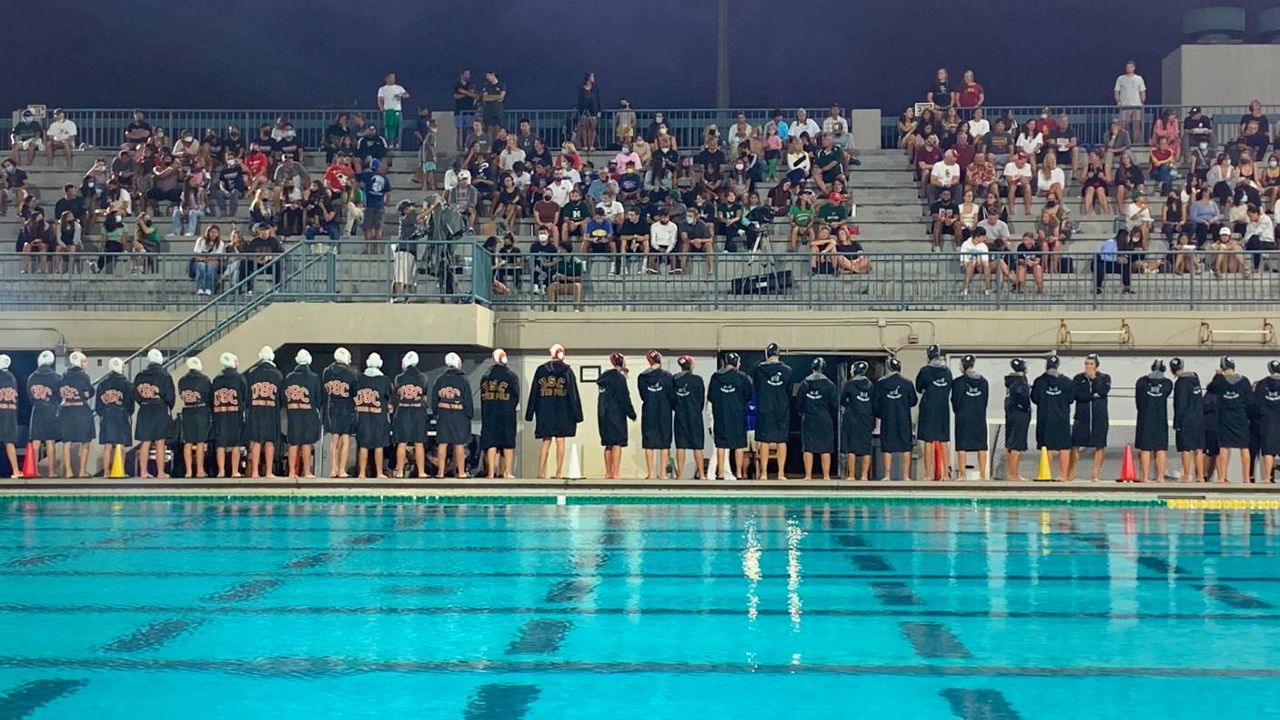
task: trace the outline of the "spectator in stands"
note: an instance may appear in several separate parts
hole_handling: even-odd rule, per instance
[[[843,175],[843,153],[834,146],[833,136],[823,133],[821,141],[821,146],[813,161],[813,165],[811,173],[819,194],[824,196],[830,193],[830,184]]]
[[[135,110],[132,115],[132,121],[126,126],[124,136],[124,142],[132,148],[136,148],[146,143],[151,139],[153,132],[152,126],[146,121],[144,113],[140,110]]]
[[[1048,193],[1046,204],[1037,217],[1036,224],[1037,238],[1047,255],[1048,267],[1049,272],[1057,273],[1060,271],[1060,259],[1059,255],[1063,242],[1067,239],[1068,231],[1065,209],[1061,204],[1057,193]]]
[[[339,239],[341,233],[340,224],[340,214],[338,206],[331,191],[320,183],[316,181],[313,185],[309,196],[305,219],[306,227],[303,234],[309,241],[320,235],[324,235],[335,241]]]
[[[677,224],[671,221],[668,213],[664,207],[657,210],[655,222],[648,225],[648,236],[637,235],[644,227],[637,209],[628,210],[627,226],[624,230],[624,241],[630,238],[634,248],[637,243],[644,257],[641,273],[657,273],[657,264],[660,260],[669,267],[671,272],[682,272],[683,259],[673,261],[670,255],[680,244],[680,233]]]
[[[805,149],[801,138],[792,138],[789,142],[786,157],[786,176],[793,184],[800,185],[811,175],[812,160],[809,152]]]
[[[1146,101],[1147,91],[1144,79],[1136,73],[1136,63],[1132,60],[1127,60],[1124,66],[1124,72],[1116,78],[1113,90],[1114,98],[1119,111],[1121,123],[1127,126],[1130,138],[1143,138],[1143,107]]]
[[[185,164],[190,164],[200,152],[200,142],[195,139],[193,130],[188,129],[184,129],[179,133],[179,138],[175,143],[172,149],[172,155]]]
[[[1150,150],[1149,157],[1149,175],[1153,182],[1159,184],[1160,192],[1168,192],[1175,176],[1176,159],[1168,137],[1163,135],[1157,139],[1155,147]]]
[[[837,104],[833,103],[829,109],[828,116],[823,120],[822,127],[822,135],[833,135],[839,130],[842,132],[848,132],[848,123],[842,114],[842,108]]]
[[[1032,181],[1033,174],[1026,155],[1019,153],[1014,156],[1012,161],[1005,165],[1003,172],[1003,177],[1007,190],[1007,206],[1012,207],[1020,190],[1023,198],[1024,213],[1030,214],[1030,208],[1031,198],[1033,194]]]
[[[369,241],[365,248],[368,254],[381,254],[382,250],[376,243],[383,238],[383,221],[386,204],[390,199],[391,185],[389,180],[382,170],[381,162],[373,157],[364,171],[357,174],[354,178],[361,184],[364,196],[364,215],[362,225],[365,241]]]
[[[1217,224],[1222,218],[1221,212],[1213,197],[1207,189],[1200,189],[1187,211],[1190,231],[1194,233],[1195,244],[1197,248],[1203,248],[1213,237]]]
[[[146,207],[150,208],[152,212],[160,213],[160,202],[167,202],[172,206],[176,205],[181,202],[182,188],[184,173],[180,159],[173,159],[165,164],[158,164],[153,171],[153,185],[146,195]]]
[[[850,213],[844,203],[844,198],[841,192],[832,192],[817,205],[816,216],[819,223],[831,229],[834,236],[839,230],[844,229]]]
[[[25,255],[30,255],[32,259],[24,257],[20,265],[20,273],[35,272],[48,272],[50,259],[57,245],[57,236],[55,228],[47,222],[43,211],[37,208],[22,225],[17,237],[17,249]]]
[[[862,245],[857,239],[859,232],[857,227],[841,228],[837,234],[833,260],[836,270],[843,274],[864,274],[871,271],[871,262]]]
[[[813,194],[809,191],[803,191],[796,196],[793,203],[787,210],[790,225],[789,242],[789,249],[794,253],[798,248],[801,237],[807,245],[814,238],[813,223],[815,216],[815,210],[813,206]]]
[[[171,218],[171,235],[195,235],[199,226],[200,221],[207,208],[207,197],[203,186],[199,184],[185,183],[182,192],[181,201],[173,207]]]
[[[235,217],[238,212],[239,200],[245,196],[246,190],[244,171],[235,155],[228,154],[225,162],[217,174],[211,189],[211,193],[215,214],[222,217]]]
[[[680,258],[678,267],[673,272],[687,272],[688,259],[687,254],[692,253],[705,253],[707,257],[706,261],[707,275],[711,276],[713,272],[714,239],[712,229],[702,218],[695,207],[690,206],[686,209],[685,220],[678,230]]]
[[[1009,216],[1008,209],[1002,201],[999,193],[994,190],[988,190],[983,204],[979,210],[979,218],[981,222],[990,223],[993,219],[1005,224],[1005,232],[1003,237],[1008,238],[1008,224]],[[993,239],[995,236],[989,224],[987,227],[988,237]]]
[[[907,107],[897,120],[896,125],[898,136],[897,146],[910,158],[913,154],[915,149],[914,145],[915,133],[919,121],[913,105]]]
[[[985,103],[985,90],[982,85],[976,82],[973,70],[965,70],[962,76],[962,83],[956,96],[956,103],[961,109],[972,110],[982,107]]]
[[[1095,150],[1089,154],[1089,158],[1082,171],[1081,184],[1081,215],[1091,215],[1095,204],[1100,205],[1102,214],[1109,215],[1110,211],[1108,200],[1108,188],[1112,181],[1111,174],[1104,159],[1101,151]]]
[[[1129,153],[1131,141],[1128,131],[1123,128],[1123,121],[1117,117],[1110,122],[1109,130],[1103,145],[1104,156],[1109,170],[1112,166],[1114,161],[1118,162],[1121,157]]]
[[[620,143],[631,142],[638,146],[642,140],[646,145],[651,141],[636,132],[638,120],[629,100],[624,98],[620,100],[620,106],[614,115],[614,124],[615,140]],[[642,162],[644,157],[642,152]]]
[[[941,236],[945,234],[950,235],[954,244],[958,242],[961,232],[961,224],[959,218],[959,207],[952,199],[952,188],[943,186],[940,191],[937,200],[931,203],[930,207],[931,225],[931,252],[941,250]]]
[[[941,109],[949,109],[955,104],[956,94],[950,80],[947,68],[943,67],[937,69],[933,83],[926,92],[925,101]]]
[[[310,178],[304,166],[291,154],[284,154],[273,175],[273,182],[284,185],[291,190],[299,192],[310,183]]]
[[[1129,232],[1121,228],[1114,236],[1104,241],[1099,252],[1094,260],[1094,281],[1096,294],[1102,294],[1105,276],[1109,274],[1120,274],[1124,294],[1132,294],[1131,280],[1132,268],[1131,258],[1127,253],[1131,250]]]
[[[971,163],[966,167],[963,176],[966,189],[974,191],[976,195],[984,196],[990,191],[997,189],[994,156],[988,153],[978,152]]]
[[[991,125],[985,116],[985,111],[979,107],[973,109],[971,118],[964,124],[975,143],[982,141],[980,140],[991,131]]]
[[[1064,114],[1059,116],[1056,127],[1046,135],[1046,148],[1056,154],[1057,164],[1062,167],[1079,167],[1079,154],[1080,150],[1076,133],[1074,128],[1070,127],[1068,116]]]
[[[1017,151],[1027,156],[1034,172],[1036,168],[1037,159],[1043,157],[1045,140],[1043,135],[1039,132],[1038,125],[1034,120],[1029,120],[1019,134],[1015,144]]]
[[[55,231],[56,244],[55,248],[54,267],[55,272],[60,272],[64,269],[71,270],[73,264],[78,265],[78,261],[73,263],[71,258],[83,250],[82,225],[80,221],[70,209],[56,214],[58,221]]]
[[[379,134],[376,126],[369,124],[357,141],[354,155],[357,161],[357,170],[362,170],[370,165],[376,160],[381,164],[388,152],[387,140]]]
[[[789,125],[788,132],[788,137],[792,139],[797,139],[806,136],[811,141],[817,138],[821,131],[821,127],[807,115],[807,109],[801,108],[796,111],[795,121]]]
[[[504,173],[501,177],[494,213],[494,217],[500,220],[506,229],[514,229],[519,218],[523,216],[523,195],[515,183],[514,177],[509,173]]]
[[[458,82],[453,86],[452,97],[454,101],[454,112],[456,135],[458,144],[456,149],[460,151],[467,146],[463,144],[465,132],[471,126],[480,97],[478,90],[472,82],[470,70],[466,68],[460,72]]]
[[[29,180],[28,174],[18,166],[12,158],[7,158],[0,165],[0,208],[0,216],[7,216],[7,208],[10,203],[21,208],[30,195]]]
[[[1237,274],[1243,272],[1247,267],[1240,243],[1233,237],[1232,230],[1229,226],[1225,225],[1219,229],[1217,242],[1210,247],[1212,262],[1211,270],[1216,277],[1225,274]]]
[[[615,228],[607,216],[603,207],[596,207],[589,216],[584,229],[581,249],[581,253],[606,253],[613,255],[617,253],[617,246],[614,240]],[[612,262],[609,271],[610,275],[616,274],[616,267]]]
[[[968,296],[973,277],[980,274],[983,278],[984,294],[989,295],[991,291],[992,280],[991,267],[986,240],[985,230],[978,228],[973,237],[966,240],[959,246],[959,256],[963,274],[962,295]]]
[[[384,85],[379,88],[376,94],[376,100],[379,110],[382,111],[383,126],[391,148],[399,150],[401,143],[402,101],[410,96],[406,89],[397,83],[395,73],[391,72],[384,77]]]
[[[1043,252],[1035,237],[1032,233],[1023,233],[1020,244],[1014,250],[1016,269],[1016,283],[1014,287],[1015,291],[1020,292],[1024,289],[1027,275],[1032,275],[1038,295],[1043,292]]]
[[[578,189],[574,188],[570,191],[568,200],[561,209],[560,232],[559,236],[561,245],[570,245],[574,236],[585,239],[584,235],[588,221],[592,215],[592,208]]]
[[[961,241],[969,239],[978,225],[980,205],[975,200],[975,194],[972,189],[968,188],[963,190],[962,199],[957,211],[957,218],[960,224],[960,234],[959,238]]]
[[[594,72],[587,72],[577,91],[576,111],[577,115],[576,126],[576,134],[577,144],[588,152],[596,151],[596,138],[597,126],[601,110],[601,105]]]
[[[1180,232],[1171,246],[1174,256],[1171,272],[1176,275],[1193,273],[1199,274],[1201,269],[1196,257],[1196,245],[1186,232]]]
[[[550,283],[547,289],[547,296],[551,298],[553,307],[557,304],[560,296],[568,295],[573,296],[575,311],[582,311],[583,291],[582,277],[586,268],[582,261],[572,256],[562,247],[562,253],[558,255],[553,268]]]
[[[915,158],[916,178],[921,183],[920,196],[931,202],[936,199],[936,195],[931,197],[929,187],[934,184],[933,173],[933,168],[945,158],[939,146],[937,135],[931,135],[925,138],[924,144],[916,151]]]
[[[1201,107],[1193,106],[1189,111],[1187,116],[1183,121],[1182,132],[1183,144],[1182,151],[1186,151],[1194,148],[1203,143],[1207,146],[1213,143],[1213,119],[1203,114]]]
[[[1239,125],[1239,133],[1242,139],[1253,151],[1253,157],[1261,157],[1265,154],[1270,138],[1270,126],[1268,117],[1262,112],[1262,106],[1259,100],[1255,99],[1250,102],[1247,113],[1242,116]]]
[[[1188,211],[1181,192],[1176,188],[1170,188],[1165,194],[1165,201],[1160,211],[1160,221],[1161,231],[1165,238],[1169,249],[1173,250],[1175,236],[1183,231],[1187,224]]]
[[[246,262],[250,264],[245,270],[246,279],[245,288],[247,293],[251,295],[254,291],[254,277],[261,274],[271,274],[274,285],[279,285],[282,278],[280,264],[278,260],[284,249],[272,226],[261,222],[255,228],[255,236],[249,242],[245,249],[247,255]]]
[[[749,142],[752,130],[752,126],[747,121],[746,114],[740,111],[736,115],[734,123],[729,127],[726,139],[728,149],[735,152],[739,145],[746,142]]]
[[[456,175],[457,185],[446,192],[446,201],[467,220],[468,227],[475,227],[478,221],[479,193],[471,182],[471,173],[466,170],[461,170]]]
[[[1276,231],[1273,219],[1256,205],[1249,205],[1247,210],[1248,224],[1243,235],[1245,241],[1244,247],[1251,255],[1253,272],[1259,272],[1265,255],[1270,258],[1269,267],[1273,272],[1280,268],[1280,263],[1273,256],[1277,248]]]
[[[732,189],[724,191],[715,207],[715,224],[716,234],[724,237],[724,247],[726,252],[733,252],[737,250],[737,243],[739,226],[743,217],[743,207],[737,194]]]
[[[73,152],[76,146],[76,141],[78,130],[75,123],[67,118],[66,112],[58,108],[54,113],[54,121],[50,124],[46,134],[48,142],[46,148],[48,164],[52,167],[55,152],[60,149],[64,152],[67,162],[67,167],[71,168],[73,164]]]
[[[216,286],[220,270],[222,256],[226,250],[220,232],[220,228],[216,225],[210,225],[196,241],[193,250],[196,256],[191,260],[191,267],[196,284],[196,295],[211,296]]]
[[[1166,139],[1168,147],[1172,152],[1175,160],[1180,160],[1181,154],[1181,128],[1174,109],[1166,109],[1161,116],[1154,121],[1149,145],[1153,147],[1158,146],[1158,141],[1162,138]]]
[[[1134,193],[1132,200],[1125,208],[1124,216],[1128,237],[1136,244],[1145,246],[1148,238],[1153,221],[1146,192],[1139,191]]]
[[[544,295],[553,275],[556,256],[559,251],[559,244],[552,239],[551,229],[547,227],[538,227],[537,238],[530,246],[530,254],[533,265],[533,291],[535,295]]]
[[[1055,155],[1051,153],[1046,156],[1037,174],[1036,188],[1038,196],[1047,197],[1051,195],[1060,196],[1066,183],[1064,171],[1057,164]]]
[[[981,144],[983,151],[991,155],[993,163],[998,167],[1002,168],[1009,160],[1011,154],[1017,151],[1015,139],[1008,129],[1009,126],[1004,119],[1000,118],[995,123],[991,131],[983,136]]]
[[[1131,153],[1126,153],[1120,157],[1120,162],[1115,171],[1113,182],[1115,189],[1115,200],[1117,208],[1125,207],[1126,200],[1132,194],[1142,192],[1145,188],[1145,178],[1140,168],[1133,161]]]
[[[45,130],[40,121],[36,119],[31,111],[25,109],[20,116],[20,121],[14,125],[10,135],[11,145],[10,157],[15,164],[20,161],[22,152],[27,152],[26,166],[33,166],[35,157],[37,152],[46,153]],[[48,161],[52,166],[52,156],[50,155]]]
[[[502,119],[507,91],[505,84],[499,80],[495,72],[491,70],[485,73],[485,81],[481,88],[480,95],[480,108],[486,131],[495,136],[498,129],[502,127]]]
[[[339,113],[332,124],[326,129],[324,145],[326,165],[331,165],[336,155],[343,152],[350,153],[354,148],[354,138],[350,127],[347,113]]]

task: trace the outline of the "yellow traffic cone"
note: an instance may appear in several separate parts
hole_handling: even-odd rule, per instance
[[[122,446],[116,446],[108,478],[125,478],[123,451]]]
[[[1036,481],[1053,481],[1050,465],[1049,451],[1045,448],[1041,446],[1039,457],[1039,466]]]

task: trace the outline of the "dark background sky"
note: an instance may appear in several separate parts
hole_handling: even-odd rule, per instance
[[[36,102],[73,107],[211,107],[294,108],[370,106],[386,69],[395,69],[414,100],[445,108],[457,70],[494,68],[508,85],[508,108],[568,108],[585,69],[595,70],[607,105],[626,95],[637,108],[711,107],[715,100],[715,0],[704,0],[452,2],[433,0],[231,0],[159,4],[137,0],[47,0],[39,3],[15,3],[6,10],[6,57],[10,59],[0,93],[5,109]],[[732,101],[735,106],[822,105],[834,99],[849,107],[879,107],[895,111],[921,96],[937,65],[949,65],[957,81],[962,68],[973,67],[992,104],[1111,103],[1111,85],[1125,58],[1135,57],[1157,102],[1161,59],[1178,44],[1183,9],[1216,3],[1199,0],[1099,1],[1066,0],[865,2],[857,0],[731,0]],[[1280,4],[1280,0],[1241,0],[1230,4],[1247,7],[1252,25],[1260,9]]]

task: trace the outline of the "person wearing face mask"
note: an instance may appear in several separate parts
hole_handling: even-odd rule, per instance
[[[1190,146],[1188,154],[1188,172],[1191,177],[1197,177],[1207,184],[1207,177],[1209,170],[1215,163],[1216,153],[1211,147],[1210,140],[1201,137]]]
[[[1221,450],[1217,458],[1216,472],[1220,483],[1226,483],[1231,449],[1238,449],[1241,464],[1241,481],[1247,483],[1250,467],[1249,406],[1252,401],[1252,387],[1247,377],[1237,372],[1234,359],[1225,355],[1220,361],[1218,370],[1206,391],[1217,398],[1217,410],[1216,425],[1218,444]]]
[[[598,415],[598,430],[603,448],[606,479],[619,479],[622,450],[628,445],[628,435],[627,420],[636,421],[636,414],[627,385],[626,378],[628,371],[623,354],[614,352],[609,357],[610,369],[602,372],[596,382],[599,392],[597,403]],[[646,449],[649,471],[649,479],[653,479],[652,452]]]
[[[552,231],[541,226],[538,230],[537,239],[531,245],[529,250],[533,266],[533,291],[535,295],[544,295],[554,275],[559,249],[556,243],[552,242]]]
[[[1055,354],[1046,359],[1046,369],[1034,382],[1031,389],[1031,401],[1036,407],[1036,444],[1044,451],[1057,453],[1059,464],[1059,482],[1071,479],[1072,432],[1070,414],[1077,392],[1072,380],[1059,372],[1060,360]]]

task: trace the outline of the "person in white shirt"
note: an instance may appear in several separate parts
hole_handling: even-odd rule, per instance
[[[959,250],[959,257],[963,272],[963,295],[968,295],[973,275],[980,273],[983,277],[985,294],[990,294],[991,286],[991,264],[989,260],[989,253],[986,243],[985,232],[977,233],[963,242]]]
[[[64,150],[68,168],[73,166],[73,152],[75,148],[78,129],[75,123],[69,120],[62,108],[54,111],[54,120],[45,131],[48,141],[46,148],[47,161],[52,167],[55,151],[60,148]]]
[[[498,164],[502,171],[512,171],[516,164],[526,162],[526,152],[513,142],[509,142],[498,157]]]
[[[747,122],[745,113],[738,112],[735,123],[730,126],[727,134],[728,146],[731,151],[735,152],[740,144],[749,140],[752,132],[752,126]],[[624,167],[620,163],[618,167]]]
[[[644,269],[647,273],[657,273],[655,258],[650,257],[650,253],[667,255],[676,247],[678,233],[676,224],[670,221],[668,214],[665,210],[660,209],[656,215],[656,221],[650,227],[650,235],[648,243],[644,250],[645,259]]]
[[[1047,153],[1043,163],[1037,174],[1037,193],[1042,197],[1047,197],[1052,194],[1060,197],[1065,184],[1065,175],[1062,169],[1057,166],[1055,153]]]
[[[1136,63],[1129,59],[1125,64],[1123,73],[1116,78],[1113,91],[1122,124],[1126,125],[1130,136],[1135,142],[1147,136],[1143,133],[1143,106],[1146,100],[1147,90],[1143,76],[1136,74]]]
[[[405,88],[396,83],[396,73],[388,73],[385,77],[385,83],[377,92],[376,96],[378,107],[383,113],[384,136],[388,141],[392,149],[399,149],[401,136],[402,100],[410,96]]]
[[[596,204],[596,208],[603,210],[607,219],[614,225],[615,229],[620,228],[624,219],[624,206],[616,200],[615,193],[611,190],[605,190],[602,195],[602,201]]]
[[[828,117],[823,120],[822,128],[822,132],[827,135],[833,135],[837,133],[837,127],[840,133],[844,133],[848,131],[848,124],[845,118],[842,117],[840,105],[833,104],[830,108]]]
[[[547,186],[552,196],[552,201],[563,208],[568,202],[571,191],[574,189],[575,183],[566,177],[563,170],[555,170],[554,181]]]
[[[800,138],[802,134],[807,134],[811,141],[816,141],[817,136],[821,132],[821,128],[815,121],[808,117],[807,112],[803,107],[797,110],[795,121],[789,126],[788,133],[788,138]]]
[[[1021,189],[1024,202],[1024,212],[1030,215],[1030,207],[1031,197],[1033,193],[1031,184],[1032,176],[1032,171],[1025,154],[1019,153],[1006,165],[1003,172],[1003,176],[1007,186],[1007,206],[1011,211],[1019,189]]]
[[[973,110],[973,116],[968,122],[969,132],[975,143],[990,132],[991,127],[989,121],[985,118],[985,114],[982,108],[977,108]]]
[[[1247,211],[1248,223],[1243,236],[1246,240],[1245,247],[1252,255],[1252,270],[1257,273],[1265,260],[1270,261],[1266,264],[1273,270],[1280,268],[1280,261],[1271,256],[1277,249],[1274,220],[1255,205],[1250,205]]]
[[[943,160],[935,163],[930,172],[930,183],[926,191],[927,202],[931,205],[937,201],[943,189],[952,190],[953,197],[957,195],[956,190],[960,180],[961,169],[956,160],[956,153],[952,150],[948,150],[944,155]]]

